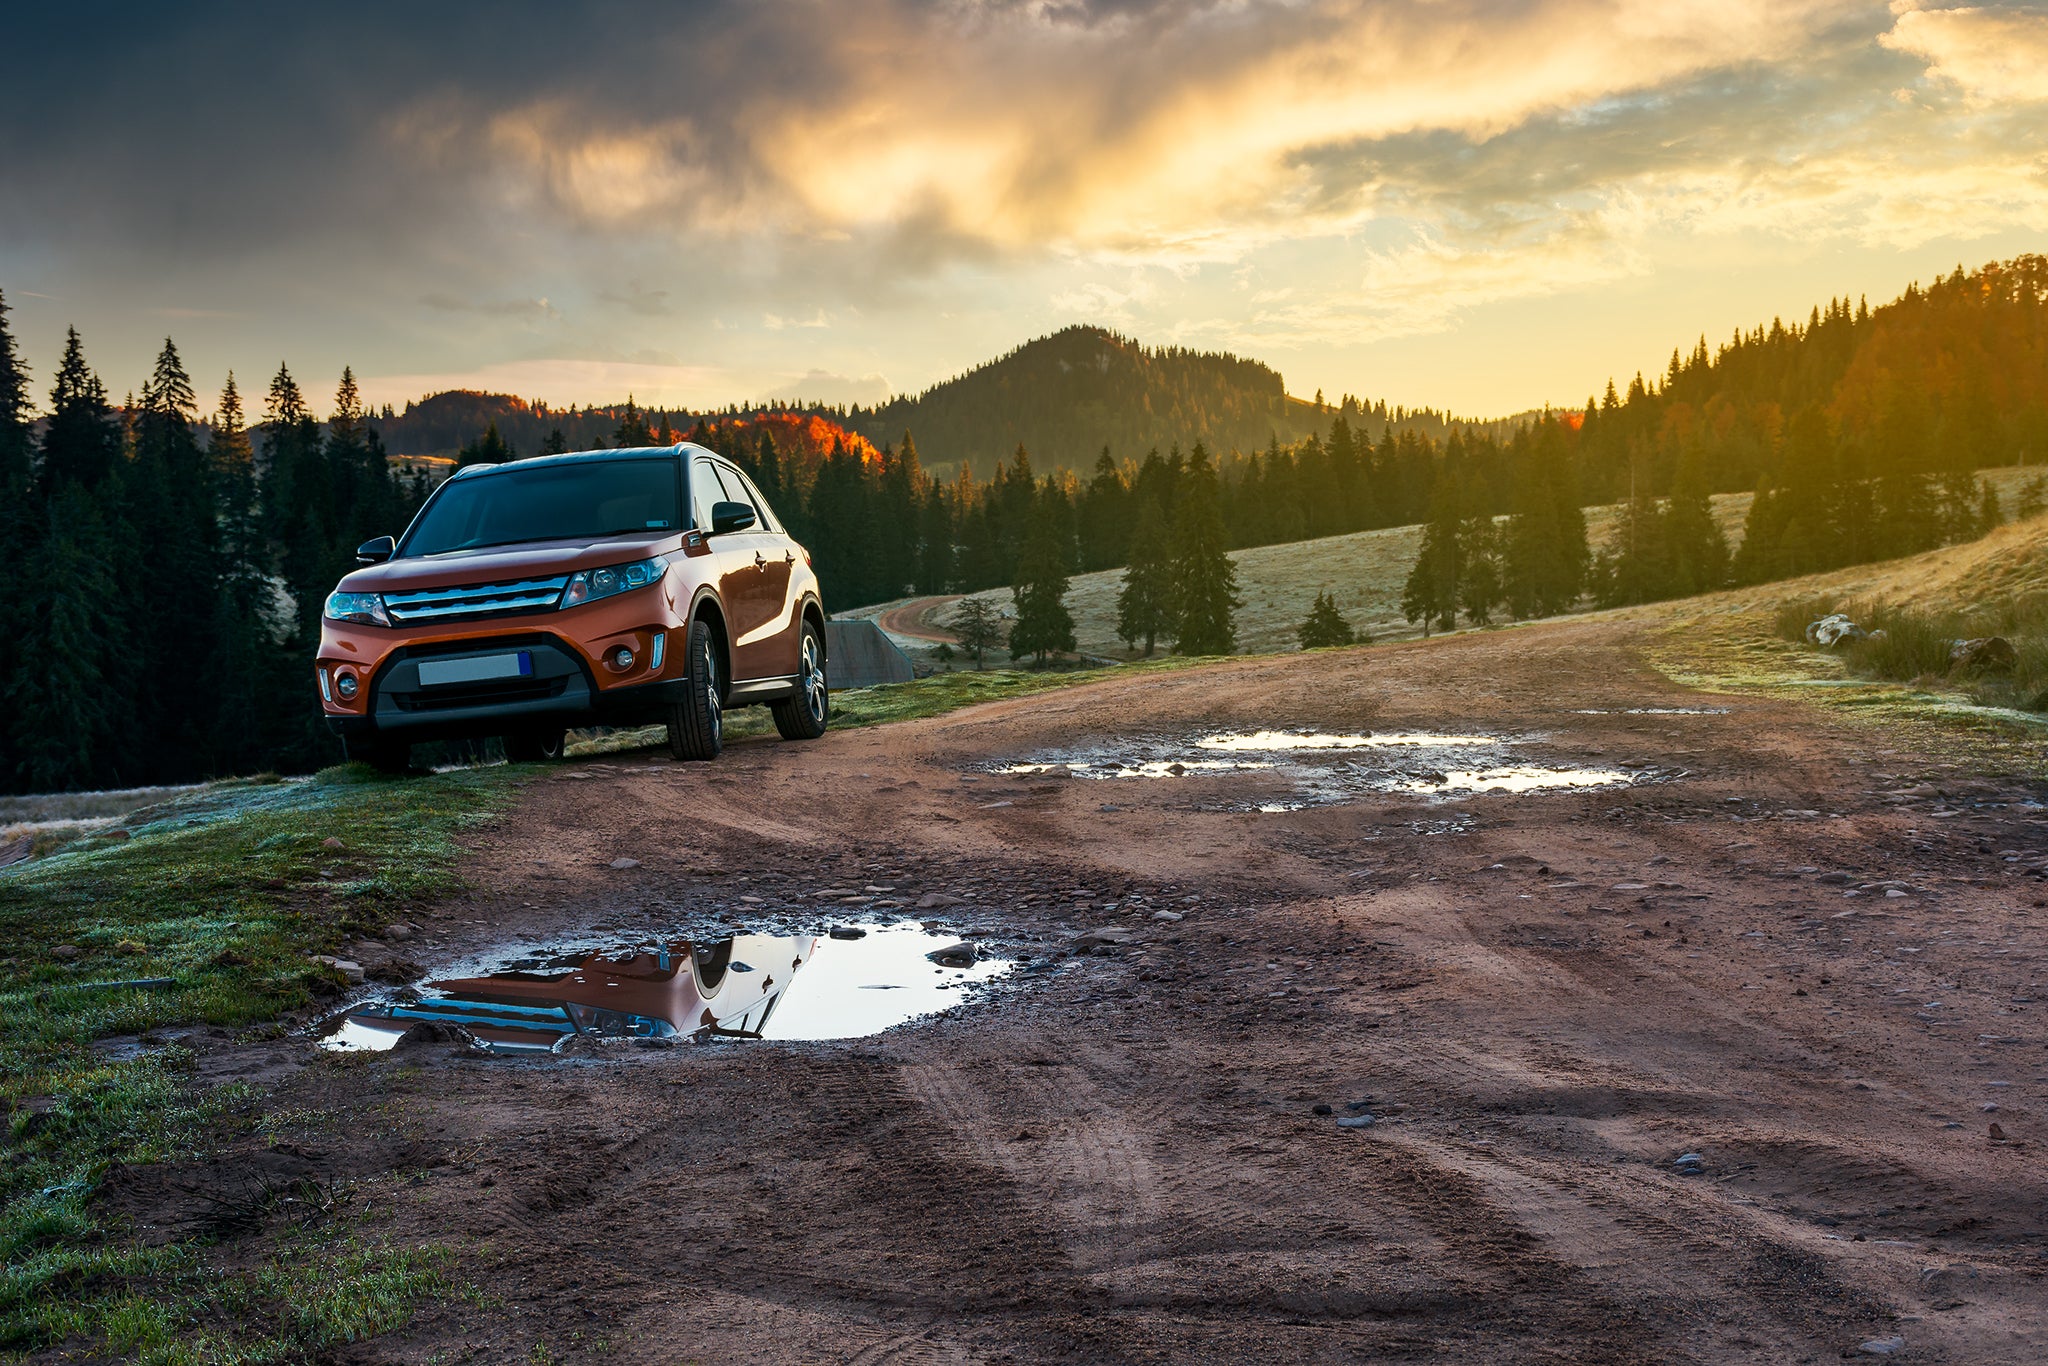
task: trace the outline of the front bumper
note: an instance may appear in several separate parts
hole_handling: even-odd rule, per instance
[[[325,717],[333,731],[356,740],[379,736],[408,741],[493,735],[534,727],[645,723],[661,719],[684,687],[680,661],[670,662],[667,631],[651,628],[608,635],[596,653],[549,632],[524,632],[405,643],[387,648],[368,670],[342,650],[323,650],[319,665]],[[423,681],[421,665],[441,665],[515,653],[525,657],[519,676],[432,685]],[[633,650],[632,667],[617,671],[608,660],[609,652],[620,644]],[[356,677],[356,696],[343,699],[338,680],[347,673]]]

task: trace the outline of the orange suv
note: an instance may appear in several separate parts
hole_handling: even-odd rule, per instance
[[[784,738],[816,738],[828,722],[824,611],[808,553],[790,537],[746,474],[711,450],[685,445],[596,451],[461,468],[435,491],[398,541],[383,536],[358,548],[365,566],[344,577],[326,603],[316,669],[324,714],[352,757],[402,772],[414,741],[499,735],[514,762],[559,757],[569,726],[666,723],[670,752],[678,759],[714,759],[722,747],[722,716],[727,707],[767,703]]]

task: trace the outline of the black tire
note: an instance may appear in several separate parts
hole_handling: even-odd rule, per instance
[[[809,740],[823,736],[829,723],[830,706],[826,672],[826,658],[821,634],[810,620],[803,623],[799,652],[798,691],[793,697],[771,703],[771,711],[778,733],[786,740]]]
[[[669,706],[667,722],[668,749],[676,760],[714,760],[722,750],[722,697],[720,691],[717,647],[710,626],[700,618],[690,624],[688,660],[683,699]]]
[[[349,760],[365,763],[385,774],[401,775],[409,771],[411,758],[411,744],[380,737],[344,738],[345,755]]]
[[[566,743],[566,729],[558,727],[527,730],[508,734],[503,737],[504,749],[508,762],[527,763],[557,761],[563,757]]]

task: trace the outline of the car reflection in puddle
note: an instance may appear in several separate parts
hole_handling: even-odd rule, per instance
[[[865,1036],[956,1005],[964,989],[998,978],[1014,965],[1005,960],[982,957],[959,937],[907,923],[854,927],[826,936],[738,935],[712,944],[598,949],[583,947],[518,960],[484,976],[435,980],[399,999],[365,1005],[347,1013],[320,1043],[335,1051],[385,1050],[422,1024],[458,1027],[491,1053],[559,1053],[570,1040],[611,1041],[820,1040]]]
[[[1237,802],[1203,803],[1218,809],[1282,812],[1349,801],[1364,795],[1402,794],[1446,799],[1493,792],[1521,794],[1550,790],[1622,787],[1676,776],[1652,770],[1529,761],[1515,751],[1527,740],[1501,736],[1443,733],[1333,733],[1300,729],[1210,733],[1184,740],[1135,740],[1123,745],[1048,755],[996,766],[993,772],[1013,776],[1062,774],[1092,780],[1210,777],[1249,772],[1287,783],[1294,791]]]

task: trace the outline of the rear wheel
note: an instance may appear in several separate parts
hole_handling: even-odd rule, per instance
[[[349,760],[366,763],[381,772],[395,775],[404,773],[410,768],[411,748],[409,743],[391,740],[383,737],[344,738],[345,755]]]
[[[710,760],[716,758],[722,749],[722,700],[719,689],[718,654],[710,626],[700,618],[690,626],[688,663],[682,699],[669,707],[667,722],[668,747],[673,758],[680,760]]]
[[[789,698],[771,703],[771,712],[779,734],[787,740],[814,739],[824,734],[829,720],[829,699],[823,643],[817,627],[807,619],[802,628],[796,693]]]
[[[566,740],[566,729],[558,727],[527,730],[508,734],[502,738],[507,761],[518,763],[545,762],[563,758]]]

